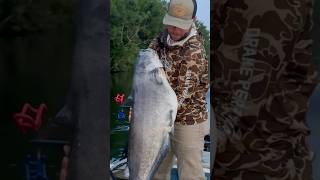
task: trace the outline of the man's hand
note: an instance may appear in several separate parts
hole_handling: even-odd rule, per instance
[[[71,148],[70,145],[65,145],[63,146],[64,156],[61,162],[61,168],[60,173],[59,180],[67,180],[68,171],[69,157],[70,152]]]
[[[132,107],[129,108],[128,121],[130,122],[131,121],[132,113]]]

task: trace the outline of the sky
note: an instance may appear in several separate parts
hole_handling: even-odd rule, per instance
[[[198,5],[197,13],[196,15],[198,20],[202,22],[207,28],[207,30],[211,31],[210,30],[210,0],[197,0],[197,7]]]
[[[197,9],[197,13],[196,15],[198,20],[202,22],[207,28],[207,30],[211,31],[210,30],[210,0],[197,0],[197,4],[198,8]],[[168,2],[171,0],[165,0]]]

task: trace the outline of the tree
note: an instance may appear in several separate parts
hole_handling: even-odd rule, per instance
[[[107,49],[108,47],[108,40],[106,31],[108,18],[106,13],[108,10],[108,2],[104,0],[80,0],[80,8],[77,38],[73,62],[72,77],[65,107],[59,112],[56,118],[64,119],[64,125],[71,124],[73,132],[70,165],[70,180],[100,180],[109,178],[107,175],[109,167],[107,154],[108,140],[108,116],[109,112],[108,108],[109,98],[108,84],[110,80]]]
[[[163,28],[162,21],[166,11],[167,2],[163,0],[111,0],[110,23],[111,21],[111,39],[110,43],[111,71],[114,72],[124,71],[131,68],[139,50],[139,49],[147,47],[150,42]],[[205,40],[205,47],[209,58],[209,32],[202,23],[197,21],[196,23],[203,35]]]
[[[201,32],[202,35],[204,40],[204,45],[206,52],[207,57],[209,60],[210,56],[210,35],[208,30],[207,30],[205,25],[201,22],[197,20],[196,23],[197,28],[198,26],[198,31]]]
[[[15,35],[19,34],[24,35],[35,32],[45,31],[46,30],[55,28],[64,23],[73,23],[75,2],[76,0],[52,0],[42,1],[20,0],[15,1],[9,0],[0,0],[0,31],[1,35]]]
[[[140,48],[146,48],[150,41],[161,31],[162,25],[162,19],[165,13],[165,6],[166,2],[159,0],[111,0],[110,20],[111,26],[110,50],[111,64],[111,71],[113,72],[122,71],[126,70],[133,65],[134,60]]]

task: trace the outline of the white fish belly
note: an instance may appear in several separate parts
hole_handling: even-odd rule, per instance
[[[149,73],[135,78],[134,83],[134,96],[133,119],[130,126],[129,149],[129,159],[130,179],[141,180],[148,179],[153,167],[157,164],[156,160],[159,155],[166,138],[168,138],[174,121],[177,109],[177,99],[174,92],[167,81],[166,81],[161,84],[156,84],[150,80]]]

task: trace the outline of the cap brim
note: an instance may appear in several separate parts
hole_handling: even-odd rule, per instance
[[[186,20],[178,18],[172,16],[167,13],[166,14],[163,19],[163,24],[167,25],[171,25],[182,29],[189,29],[191,26],[193,22],[193,19],[189,20]]]

